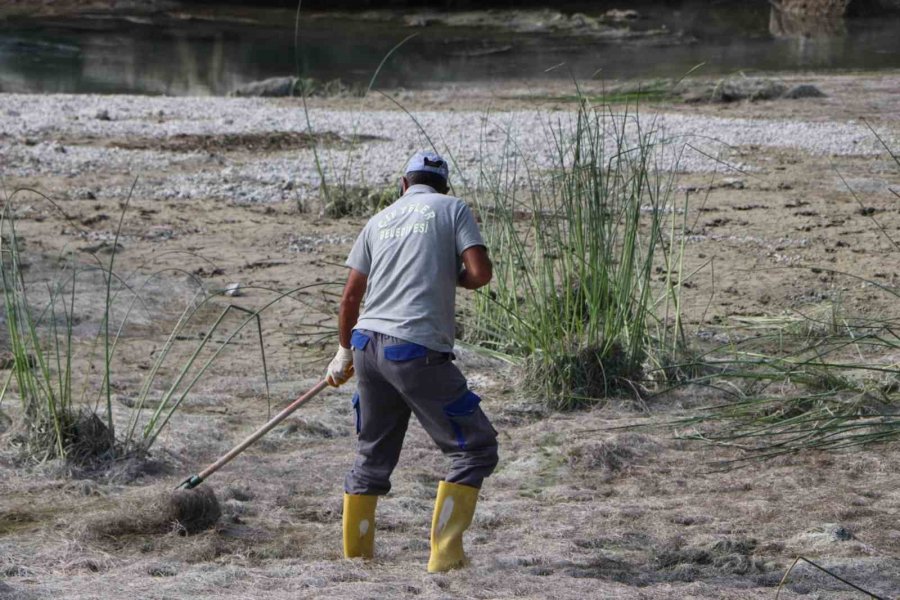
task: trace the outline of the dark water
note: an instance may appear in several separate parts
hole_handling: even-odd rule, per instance
[[[737,71],[858,70],[900,68],[900,17],[852,18],[833,24],[776,24],[766,3],[694,1],[641,4],[642,18],[632,26],[649,30],[664,27],[672,34],[639,41],[606,41],[557,33],[509,33],[494,29],[442,27],[407,28],[394,22],[365,22],[336,15],[305,19],[302,23],[299,64],[303,74],[323,81],[337,78],[350,83],[367,83],[386,52],[411,33],[420,33],[392,56],[379,76],[378,87],[426,87],[442,84],[530,78],[590,77],[599,72],[606,78],[677,77],[699,63],[706,63],[701,73],[719,74]],[[99,15],[62,19],[0,21],[0,92],[82,92],[187,95],[224,94],[246,82],[296,73],[292,11],[223,9],[214,20],[180,15],[141,17]]]

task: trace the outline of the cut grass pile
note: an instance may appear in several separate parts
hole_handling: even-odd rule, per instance
[[[192,490],[178,490],[173,492],[169,486],[156,486],[143,492],[138,496],[127,497],[120,500],[114,510],[101,512],[90,519],[84,524],[86,538],[117,539],[130,536],[171,533],[194,534],[208,529],[216,524],[221,515],[221,509],[214,492],[209,486],[202,485]]]
[[[705,357],[708,365],[715,365],[717,372],[706,377],[704,383],[718,387],[733,401],[703,409],[675,424],[680,427],[697,428],[684,437],[739,448],[746,452],[746,459],[769,458],[802,450],[836,450],[900,439],[900,364],[883,362],[884,358],[900,349],[897,322],[886,321],[882,323],[868,323],[865,329],[860,326],[848,327],[845,334],[830,333],[812,338],[782,330],[713,351]],[[776,339],[779,348],[772,348]]]

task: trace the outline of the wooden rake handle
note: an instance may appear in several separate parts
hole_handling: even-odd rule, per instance
[[[227,453],[198,474],[188,478],[178,487],[184,489],[192,489],[201,483],[211,475],[223,467],[303,405],[317,395],[329,385],[326,380],[318,382],[314,387],[294,401],[261,427]]]

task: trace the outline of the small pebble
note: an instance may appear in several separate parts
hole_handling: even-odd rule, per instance
[[[835,541],[848,541],[854,538],[852,532],[848,529],[842,526],[834,526],[829,532]]]
[[[151,565],[147,570],[148,575],[155,577],[171,577],[177,575],[177,571],[173,566],[165,564],[159,564],[155,565]]]

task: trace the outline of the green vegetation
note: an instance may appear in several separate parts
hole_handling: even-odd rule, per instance
[[[638,85],[626,84],[610,87],[599,94],[587,95],[580,93],[557,95],[542,95],[505,97],[506,99],[521,100],[529,100],[542,103],[551,102],[559,102],[580,104],[587,99],[594,106],[608,105],[623,105],[627,107],[638,104],[670,102],[677,102],[682,100],[682,95],[676,84],[666,80],[657,80],[648,82],[643,82]]]
[[[491,351],[503,353],[526,368],[525,384],[553,408],[572,409],[622,391],[637,392],[646,369],[664,365],[681,350],[677,271],[680,250],[674,242],[673,179],[655,164],[665,146],[652,129],[644,129],[637,113],[616,114],[583,98],[573,124],[560,123],[550,128],[547,142],[553,145],[556,164],[552,172],[544,174],[516,166],[511,139],[505,164],[492,173],[483,172],[477,204],[496,268],[493,283],[478,296],[465,327],[469,340]],[[660,264],[666,274],[663,286],[654,286],[653,279]]]

